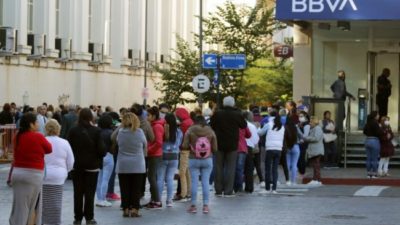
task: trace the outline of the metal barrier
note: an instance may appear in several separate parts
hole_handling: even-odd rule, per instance
[[[17,133],[17,129],[15,124],[8,124],[4,125],[1,125],[0,128],[0,159],[5,160],[12,160],[13,155],[14,143],[15,138]]]

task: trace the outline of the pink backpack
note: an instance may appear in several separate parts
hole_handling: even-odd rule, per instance
[[[192,145],[192,150],[195,154],[195,157],[199,159],[204,159],[209,157],[211,153],[211,145],[209,139],[206,137],[199,137],[196,142],[195,146],[193,147]]]

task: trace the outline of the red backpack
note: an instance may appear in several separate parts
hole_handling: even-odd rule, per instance
[[[196,140],[195,147],[191,146],[192,150],[195,154],[195,157],[199,159],[204,159],[209,157],[211,153],[211,144],[208,138],[206,137],[200,137]]]

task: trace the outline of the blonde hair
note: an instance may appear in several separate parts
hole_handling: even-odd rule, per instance
[[[140,126],[140,122],[139,118],[133,113],[129,112],[123,115],[121,125],[124,128],[130,128],[132,131],[136,131]]]
[[[57,121],[58,120],[52,119],[48,120],[48,121],[45,126],[46,135],[49,136],[57,136],[61,133],[60,132],[61,127]]]
[[[310,119],[310,123],[314,123],[312,124],[318,125],[319,124],[319,120],[317,116],[311,116]]]

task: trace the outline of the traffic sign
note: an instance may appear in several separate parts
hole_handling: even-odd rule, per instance
[[[203,54],[203,68],[208,69],[213,69],[217,68],[218,64],[217,60],[218,58],[217,54]]]
[[[203,74],[198,74],[200,75],[195,76],[192,81],[192,86],[195,92],[199,93],[203,93],[207,92],[210,88],[210,81],[208,77]]]
[[[213,83],[216,87],[219,83],[219,72],[220,71],[216,70],[214,72],[214,78]]]
[[[242,54],[224,54],[222,55],[221,56],[220,62],[221,66],[221,69],[232,69],[236,70],[245,69],[246,65],[246,55]]]

